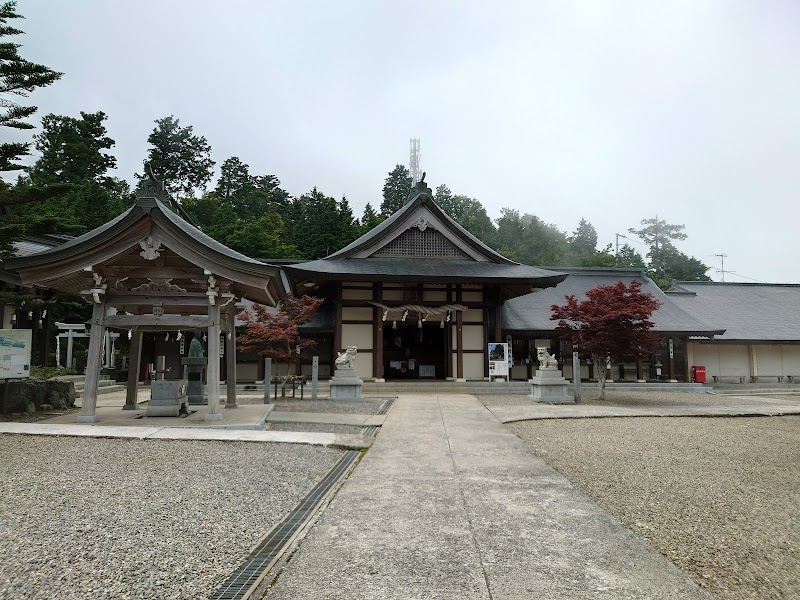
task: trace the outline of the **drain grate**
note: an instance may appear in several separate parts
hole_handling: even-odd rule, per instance
[[[248,558],[241,564],[228,580],[224,582],[211,598],[217,600],[245,599],[259,581],[262,575],[270,569],[285,550],[296,534],[314,513],[331,489],[359,458],[360,450],[348,450],[336,464],[302,501],[294,507],[259,543]]]
[[[379,408],[377,414],[380,415],[386,415],[394,402],[394,398],[388,398]],[[374,436],[378,434],[379,427],[375,426],[370,426],[362,429],[361,434],[365,436]]]
[[[359,450],[348,450],[336,464],[302,501],[294,507],[259,543],[251,554],[212,596],[212,600],[235,600],[247,598],[260,582],[261,577],[275,564],[301,528],[316,511],[333,487],[357,461],[361,453]],[[385,416],[395,400],[389,397],[379,408],[377,414]],[[368,427],[363,430],[364,435],[375,435],[379,427]]]

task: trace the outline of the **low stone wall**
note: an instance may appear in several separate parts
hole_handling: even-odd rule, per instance
[[[44,404],[56,409],[65,409],[73,406],[75,399],[75,388],[73,382],[57,380],[29,380],[8,380],[4,383],[0,383],[0,411],[4,413],[15,413],[41,411]]]

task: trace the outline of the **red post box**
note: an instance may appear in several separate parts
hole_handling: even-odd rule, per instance
[[[692,366],[692,381],[698,383],[706,383],[706,371],[705,366]]]

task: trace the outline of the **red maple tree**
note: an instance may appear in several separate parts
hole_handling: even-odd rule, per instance
[[[252,305],[252,312],[247,308],[239,314],[238,318],[246,323],[244,330],[237,338],[238,349],[243,352],[254,353],[264,358],[270,358],[277,363],[286,363],[286,374],[278,375],[282,381],[282,394],[285,395],[286,384],[290,376],[290,365],[299,358],[302,351],[316,346],[315,340],[301,336],[299,327],[313,318],[324,299],[307,295],[296,297],[290,294],[285,300],[279,302],[276,310],[257,303]]]
[[[551,320],[559,320],[556,330],[560,337],[571,342],[574,348],[583,357],[591,357],[598,380],[601,400],[605,399],[606,369],[607,355],[616,360],[636,359],[656,349],[660,343],[659,337],[651,332],[654,323],[650,320],[652,314],[661,304],[649,293],[641,292],[641,281],[633,280],[628,287],[622,282],[612,285],[600,285],[586,292],[586,300],[580,301],[573,295],[565,295],[566,305],[552,305]]]

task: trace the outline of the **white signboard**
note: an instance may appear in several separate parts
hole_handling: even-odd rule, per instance
[[[508,378],[509,372],[508,360],[509,352],[509,346],[505,343],[488,343],[489,369],[489,374],[490,378],[495,377],[503,377]]]
[[[32,333],[31,329],[0,329],[0,379],[26,378],[30,376],[30,364]]]

